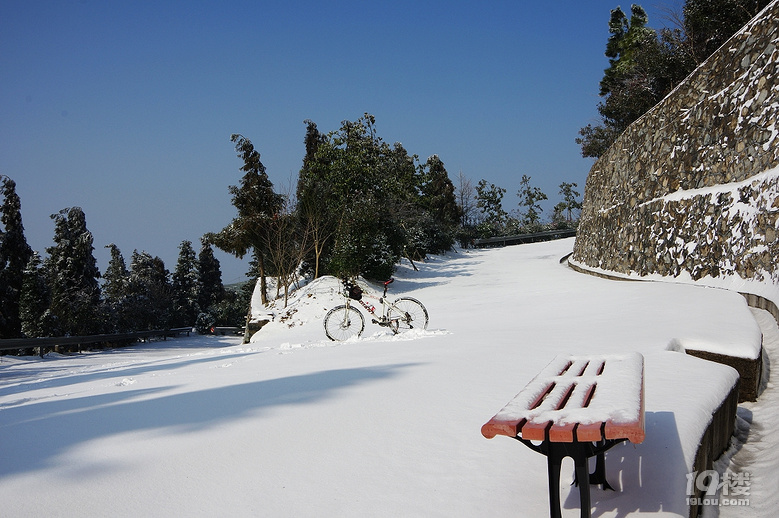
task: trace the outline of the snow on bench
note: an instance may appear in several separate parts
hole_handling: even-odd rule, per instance
[[[634,443],[641,443],[645,437],[644,422],[643,358],[639,352],[622,355],[574,356],[561,355],[555,358],[513,399],[481,428],[482,434],[487,438],[503,435],[514,437],[520,436],[527,440],[562,442],[594,442],[606,439],[627,439]]]
[[[605,489],[612,489],[605,478],[605,452],[615,445],[626,440],[639,444],[645,439],[644,412],[644,369],[643,356],[637,352],[621,355],[581,356],[558,355],[513,399],[481,428],[481,432],[487,439],[503,434],[518,440],[530,448],[546,456],[548,465],[550,512],[552,518],[560,518],[560,472],[563,457],[570,457],[574,460],[576,481],[580,486],[581,517],[590,518],[590,484],[600,484]],[[589,473],[588,460],[596,456],[595,473]]]

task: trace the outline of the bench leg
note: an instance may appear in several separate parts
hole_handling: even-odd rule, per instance
[[[566,457],[572,458],[575,466],[574,475],[574,484],[579,486],[580,496],[581,518],[591,518],[591,505],[590,488],[591,484],[601,484],[604,489],[612,489],[605,477],[605,451],[626,439],[604,440],[597,444],[586,442],[582,443],[578,442],[568,443],[543,441],[539,446],[518,436],[514,438],[533,450],[546,456],[548,467],[550,513],[551,518],[562,518],[560,498],[560,476],[562,460]],[[590,475],[589,470],[588,458],[596,456],[596,463],[595,472]]]
[[[580,514],[581,518],[591,518],[591,511],[590,488],[588,458],[583,452],[574,458],[575,468],[576,475],[581,482],[579,486],[580,498]]]
[[[590,484],[601,485],[602,490],[610,490],[614,491],[614,489],[608,482],[606,478],[605,467],[605,453],[601,453],[596,456],[596,464],[594,473],[590,474],[589,479]]]
[[[554,455],[550,453],[547,458],[548,464],[549,497],[550,513],[551,518],[562,518],[560,498],[560,475],[563,456]]]
[[[560,495],[560,476],[562,460],[566,457],[571,457],[574,461],[576,479],[584,481],[580,485],[580,518],[591,518],[590,486],[589,479],[588,455],[589,451],[585,445],[578,443],[548,443],[547,449],[550,513],[551,518],[562,518]]]

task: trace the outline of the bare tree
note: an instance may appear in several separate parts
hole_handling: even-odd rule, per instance
[[[267,251],[269,266],[276,278],[277,292],[277,299],[280,295],[280,288],[284,287],[284,306],[286,307],[288,300],[290,286],[295,282],[300,267],[311,248],[310,227],[301,225],[295,215],[294,209],[296,205],[294,196],[289,193],[283,196],[284,200],[282,208],[269,222],[265,245]]]
[[[458,177],[458,183],[456,195],[458,204],[461,210],[461,226],[466,227],[476,224],[475,223],[477,209],[476,202],[475,189],[470,179],[460,170]]]

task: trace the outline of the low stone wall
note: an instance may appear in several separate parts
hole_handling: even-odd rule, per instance
[[[713,463],[728,449],[734,430],[739,394],[739,381],[731,390],[726,398],[712,416],[712,420],[705,432],[696,454],[693,470],[699,473],[704,471],[713,469]],[[701,515],[702,506],[690,506],[689,517],[696,518]],[[696,490],[695,497],[700,501],[704,496],[700,490]]]

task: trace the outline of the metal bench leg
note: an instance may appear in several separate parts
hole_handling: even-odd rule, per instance
[[[548,467],[550,514],[551,518],[562,518],[560,499],[560,476],[562,460],[566,457],[571,457],[574,461],[574,484],[579,486],[580,494],[581,518],[591,518],[591,508],[590,485],[595,484],[601,484],[604,489],[613,489],[605,479],[605,451],[627,439],[603,440],[599,443],[583,442],[566,443],[545,441],[537,445],[518,436],[514,438],[531,449],[546,456]],[[596,456],[596,463],[595,472],[590,475],[589,470],[588,458]]]
[[[580,514],[581,518],[591,518],[591,512],[590,485],[589,474],[588,457],[583,452],[579,452],[574,459],[576,476],[580,482],[579,486],[580,498]]]
[[[564,455],[560,455],[556,454],[556,448],[551,448],[549,454],[547,455],[548,467],[549,494],[550,514],[551,518],[562,518],[560,499],[560,481],[561,465]]]
[[[590,474],[589,479],[590,484],[601,485],[602,490],[610,490],[614,491],[614,489],[608,482],[606,478],[605,465],[605,453],[599,453],[596,457],[595,473]]]

